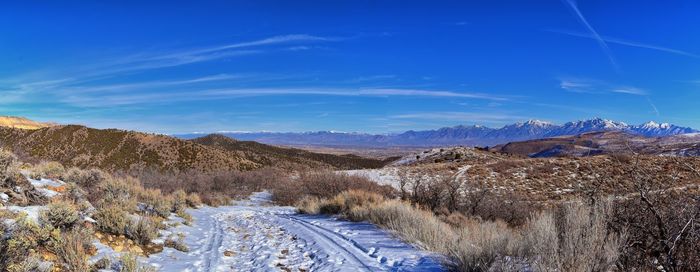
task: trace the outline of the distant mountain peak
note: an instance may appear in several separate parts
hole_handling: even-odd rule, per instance
[[[617,131],[649,137],[660,137],[700,132],[691,128],[677,126],[672,124],[650,121],[640,125],[634,126],[622,122],[596,117],[590,119],[574,121],[559,125],[537,119],[533,119],[504,126],[500,128],[492,128],[480,125],[460,125],[429,130],[412,130],[387,134],[348,133],[334,132],[280,133],[225,134],[241,140],[252,140],[270,144],[295,145],[342,146],[365,147],[420,146],[479,145],[495,145],[511,142],[596,132]]]

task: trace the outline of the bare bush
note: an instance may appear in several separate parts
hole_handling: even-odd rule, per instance
[[[331,198],[342,192],[350,190],[360,190],[377,193],[386,196],[394,196],[396,193],[392,187],[379,185],[363,177],[345,175],[327,171],[323,172],[314,172],[302,173],[297,179],[275,184],[272,188],[273,196],[273,200],[284,205],[291,205],[307,197],[327,198]]]
[[[544,212],[534,216],[527,225],[525,234],[526,238],[522,250],[531,258],[533,266],[540,271],[609,271],[614,268],[620,254],[621,247],[624,242],[624,234],[612,232],[607,226],[611,219],[611,205],[609,201],[597,200],[590,204],[586,204],[576,201],[564,204],[556,213]]]

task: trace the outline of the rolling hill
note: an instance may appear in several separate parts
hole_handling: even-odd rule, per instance
[[[294,148],[287,148],[268,145],[252,141],[240,141],[218,134],[213,134],[190,140],[191,141],[203,145],[218,148],[223,150],[242,153],[245,157],[254,162],[266,166],[281,166],[284,164],[300,165],[310,167],[318,167],[342,169],[380,168],[390,162],[393,158],[383,160],[371,159],[353,155],[337,155],[311,152]]]
[[[495,146],[489,150],[493,151],[531,157],[578,157],[605,154],[628,154],[637,153],[651,155],[696,156],[700,155],[700,138],[691,134],[685,134],[661,137],[648,137],[623,131],[602,131],[598,132],[592,132],[571,136],[563,136],[516,142]]]
[[[0,116],[0,127],[7,127],[23,129],[37,129],[47,127],[55,126],[57,124],[50,123],[46,123],[34,121],[23,117]]]
[[[58,161],[65,165],[85,168],[94,167],[110,171],[137,171],[145,169],[154,169],[162,171],[184,171],[188,170],[203,171],[247,170],[270,166],[291,169],[315,167],[346,169],[354,167],[366,168],[379,167],[385,164],[380,160],[362,158],[348,155],[344,156],[315,153],[293,149],[279,148],[257,143],[236,141],[213,136],[193,141],[188,141],[168,136],[112,129],[103,130],[74,125],[48,127],[32,130],[4,127],[0,127],[0,146],[8,149],[28,161]]]

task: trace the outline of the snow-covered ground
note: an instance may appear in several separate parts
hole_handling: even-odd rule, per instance
[[[167,231],[174,233],[184,233],[184,243],[189,247],[190,252],[182,252],[169,248],[160,253],[152,255],[144,261],[159,268],[160,271],[440,271],[444,270],[440,263],[440,256],[420,250],[399,240],[388,233],[371,224],[350,222],[327,216],[317,216],[296,214],[294,208],[269,205],[269,193],[257,193],[247,201],[238,202],[234,206],[206,207],[187,211],[195,218],[192,226],[180,225]]]
[[[385,167],[378,169],[370,169],[350,170],[346,170],[338,171],[338,173],[343,173],[352,176],[357,176],[364,177],[381,185],[389,185],[399,189],[399,181],[401,177],[399,175],[399,169],[394,167]]]

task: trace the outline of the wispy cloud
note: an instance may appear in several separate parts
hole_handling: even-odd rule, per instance
[[[618,93],[635,95],[644,96],[648,94],[647,91],[634,87],[618,87],[620,88],[615,88],[611,90],[611,92]]]
[[[592,79],[570,78],[560,78],[559,81],[560,88],[569,92],[598,94],[609,93],[615,93],[632,95],[645,96],[649,94],[647,90],[635,87],[613,84],[605,81]]]
[[[358,95],[375,96],[417,96],[440,97],[451,97],[468,98],[503,101],[508,99],[506,98],[492,95],[475,93],[458,92],[450,91],[422,90],[410,89],[363,89],[358,92]]]
[[[508,124],[520,120],[529,119],[523,116],[504,113],[467,112],[455,112],[451,111],[449,112],[425,112],[409,113],[393,115],[388,116],[389,119],[422,120],[434,120],[455,122],[464,123],[470,123],[479,122],[491,124]]]
[[[599,36],[602,40],[608,43],[628,46],[653,50],[674,54],[695,58],[700,58],[700,55],[681,50],[660,46],[638,42],[634,41],[626,40],[605,36]],[[558,30],[545,30],[549,32],[567,35],[577,37],[591,39],[596,39],[596,37],[590,34],[580,33],[568,31]]]
[[[610,49],[605,40],[599,34],[591,25],[588,21],[583,15],[579,9],[577,4],[575,0],[562,0],[570,9],[574,14],[576,18],[587,30],[589,32],[593,39],[597,41],[602,50],[605,54],[616,71],[619,71],[619,66]]]
[[[407,89],[361,89],[339,88],[308,87],[306,88],[230,88],[176,91],[162,92],[151,92],[135,94],[131,92],[124,94],[68,95],[62,98],[61,102],[83,107],[92,107],[115,106],[142,104],[165,104],[183,101],[195,101],[219,99],[229,99],[245,97],[266,96],[295,96],[304,95],[337,96],[376,97],[402,96],[407,97],[432,97],[436,98],[449,97],[479,99],[503,101],[507,98],[462,92]]]

